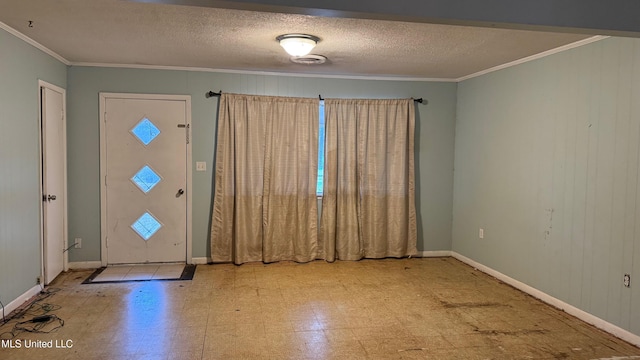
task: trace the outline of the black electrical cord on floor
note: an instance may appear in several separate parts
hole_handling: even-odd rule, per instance
[[[20,332],[43,333],[50,333],[64,326],[64,321],[55,315],[44,315],[46,316],[34,317],[33,319],[16,323],[11,333],[15,336]],[[57,323],[52,327],[47,328],[47,325]]]
[[[34,301],[13,313],[9,318],[4,318],[4,305],[3,308],[3,326],[16,319],[16,322],[11,330],[0,333],[0,339],[7,340],[15,338],[20,332],[45,333],[49,333],[55,331],[64,326],[64,320],[60,319],[56,314],[48,314],[53,311],[59,310],[62,306],[42,302],[56,293],[61,289],[51,288],[46,290],[43,289],[38,295]],[[31,317],[28,321],[24,319]]]

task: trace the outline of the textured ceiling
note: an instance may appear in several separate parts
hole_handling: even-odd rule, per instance
[[[455,79],[584,39],[589,35],[553,33],[374,20],[327,17],[129,2],[118,0],[0,0],[0,21],[48,48],[72,63],[119,64],[187,67],[234,70],[355,76],[377,76]],[[307,33],[322,38],[312,53],[326,56],[328,60],[324,65],[302,65],[291,63],[287,55],[274,39],[284,33]]]

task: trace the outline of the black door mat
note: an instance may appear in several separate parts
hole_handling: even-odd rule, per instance
[[[178,264],[166,265],[162,264],[154,265],[143,264],[145,265],[117,266],[100,268],[93,272],[82,284],[95,284],[132,282],[151,281],[173,281],[192,280],[196,269],[196,265],[188,264],[184,264],[182,269],[176,268]]]

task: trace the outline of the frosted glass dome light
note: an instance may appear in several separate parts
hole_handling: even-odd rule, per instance
[[[310,53],[320,39],[317,37],[311,35],[301,34],[286,34],[284,35],[279,35],[276,39],[289,55],[298,57],[306,55]]]

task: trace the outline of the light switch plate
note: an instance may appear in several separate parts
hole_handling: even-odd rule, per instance
[[[196,162],[196,171],[206,171],[206,162]]]

